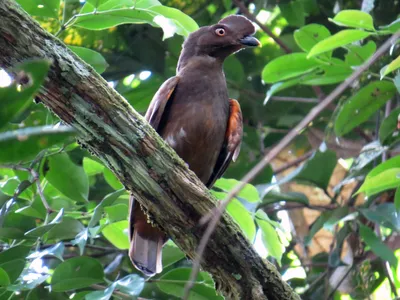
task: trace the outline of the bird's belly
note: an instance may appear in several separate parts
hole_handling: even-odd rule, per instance
[[[197,105],[193,103],[189,105],[175,105],[171,108],[169,117],[164,128],[160,134],[166,141],[189,166],[189,167],[205,184],[210,178],[223,145],[228,118],[229,105],[227,100],[227,107],[219,107],[207,106],[200,104]]]

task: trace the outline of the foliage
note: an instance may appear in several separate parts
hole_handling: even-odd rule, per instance
[[[259,252],[276,264],[278,270],[304,299],[340,299],[340,291],[353,299],[363,299],[373,293],[391,298],[400,292],[397,245],[400,226],[400,161],[398,156],[399,128],[400,51],[396,41],[388,53],[381,57],[336,100],[332,110],[325,111],[302,131],[288,149],[239,193],[227,210]],[[42,105],[32,101],[45,80],[50,62],[39,59],[25,62],[6,72],[13,75],[12,83],[0,88],[0,234],[0,299],[117,299],[126,297],[148,299],[179,299],[188,280],[191,263],[171,240],[163,250],[163,272],[149,279],[133,268],[127,256],[128,195],[112,172],[74,142],[74,130],[64,125]],[[244,117],[245,129],[241,155],[211,191],[217,199],[222,199],[261,158],[278,141],[311,110],[315,102],[343,82],[361,65],[373,57],[380,45],[400,28],[400,2],[387,6],[384,1],[345,1],[286,0],[282,1],[250,1],[249,9],[294,52],[286,53],[260,28],[256,34],[264,46],[251,51],[245,50],[227,60],[225,68],[230,97],[239,99]],[[199,27],[214,23],[224,16],[238,12],[234,1],[195,1],[119,0],[48,0],[44,1],[16,0],[46,30],[56,35],[75,53],[98,72],[140,112],[144,113],[152,97],[162,82],[174,74],[183,38]],[[209,273],[200,272],[191,293],[191,299],[220,299]],[[333,233],[326,247],[319,251],[317,237],[324,230]],[[290,158],[304,163],[287,171],[281,161]],[[291,210],[301,211],[308,219],[299,219]],[[311,221],[304,207],[317,212]],[[341,165],[345,175],[336,180],[337,170]],[[320,139],[313,138],[315,132],[320,133]],[[0,83],[7,77],[1,72]]]

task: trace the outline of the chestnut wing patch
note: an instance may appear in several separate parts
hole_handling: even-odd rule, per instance
[[[243,124],[242,115],[239,103],[235,99],[230,99],[230,113],[226,131],[224,143],[218,158],[211,177],[207,183],[207,187],[212,187],[216,180],[221,177],[226,170],[232,160],[235,161],[239,155],[240,149],[243,133]]]
[[[145,118],[155,130],[157,130],[161,120],[168,101],[171,97],[179,81],[179,76],[174,76],[165,81],[154,96],[152,100],[146,113]]]

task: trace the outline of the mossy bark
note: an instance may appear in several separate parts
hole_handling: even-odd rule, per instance
[[[216,201],[206,188],[169,146],[157,134],[137,112],[90,67],[82,61],[59,40],[44,30],[12,0],[0,0],[0,67],[7,69],[25,60],[39,58],[48,58],[52,63],[48,77],[38,96],[39,100],[66,123],[77,129],[81,145],[98,157],[112,170],[128,190],[132,191],[135,197],[147,211],[149,215],[188,256],[193,258],[204,228],[198,228],[198,220],[215,206]],[[227,299],[300,299],[285,282],[273,265],[259,257],[234,221],[225,213],[209,242],[201,266],[213,275],[219,289]]]

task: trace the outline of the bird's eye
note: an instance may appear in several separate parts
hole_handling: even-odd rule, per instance
[[[217,28],[215,31],[215,33],[219,36],[224,36],[225,34],[226,33],[224,28]]]

